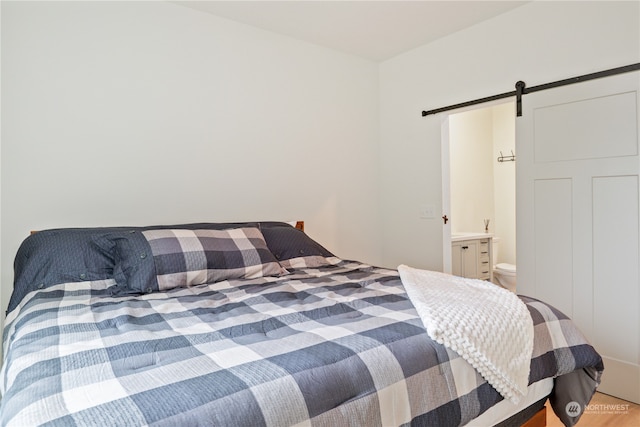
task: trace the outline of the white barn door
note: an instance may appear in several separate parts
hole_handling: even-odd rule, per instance
[[[517,174],[517,285],[519,294],[535,297],[550,303],[571,317],[604,358],[605,370],[599,391],[640,404],[640,226],[639,138],[640,72],[632,72],[528,94],[523,97],[522,117],[517,117],[516,134]]]

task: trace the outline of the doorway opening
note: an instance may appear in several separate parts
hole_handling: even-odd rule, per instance
[[[458,257],[451,249],[451,245],[465,236],[472,236],[482,238],[483,235],[492,237],[492,244],[490,261],[492,270],[496,264],[505,264],[516,265],[516,181],[515,122],[515,100],[507,101],[448,115],[443,124],[443,185],[443,204],[450,217],[450,227],[445,227],[443,255],[445,271],[456,274]]]

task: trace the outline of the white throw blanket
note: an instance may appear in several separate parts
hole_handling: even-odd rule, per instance
[[[494,284],[480,280],[468,279],[432,271],[415,269],[401,264],[398,269],[403,284],[410,299],[416,308],[431,338],[455,351],[478,371],[504,398],[516,403],[526,394],[533,346],[533,322],[526,306],[515,294]]]

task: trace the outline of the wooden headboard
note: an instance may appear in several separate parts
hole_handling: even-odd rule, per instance
[[[300,230],[303,231],[304,231],[304,221],[297,221],[295,225],[295,228]],[[34,234],[38,231],[37,230],[34,230],[30,231],[30,234]]]

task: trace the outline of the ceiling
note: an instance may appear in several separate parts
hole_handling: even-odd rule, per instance
[[[451,1],[436,1],[426,0],[400,1],[356,0],[310,1],[304,0],[290,1],[242,1],[175,1],[174,3],[249,25],[376,61],[383,61],[399,54],[453,33],[523,5],[529,1]]]

